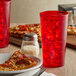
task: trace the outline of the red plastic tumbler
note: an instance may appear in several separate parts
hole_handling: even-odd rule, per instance
[[[0,48],[2,48],[8,46],[9,42],[9,34],[10,20],[10,12],[11,4],[11,0],[0,0]]]
[[[66,44],[67,31],[68,19],[68,13],[63,11],[44,11],[46,12],[42,12],[40,13],[41,27],[42,41],[43,55],[43,63],[45,67],[59,67],[64,65],[65,56]]]

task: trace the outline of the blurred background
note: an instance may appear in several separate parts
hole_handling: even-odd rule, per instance
[[[11,23],[40,23],[40,20],[39,13],[46,10],[57,10],[58,8],[58,4],[69,4],[76,3],[76,0],[12,0],[11,16]]]

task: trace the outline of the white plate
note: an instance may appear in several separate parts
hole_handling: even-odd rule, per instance
[[[37,65],[33,67],[27,69],[14,71],[0,71],[0,76],[7,75],[13,75],[21,73],[30,71],[38,68],[42,65],[42,61],[38,58],[33,56],[29,56],[28,54],[28,57],[32,57],[37,63]],[[6,53],[3,53],[5,54],[0,54],[0,64],[1,64],[8,60],[12,54],[8,53],[10,54]]]

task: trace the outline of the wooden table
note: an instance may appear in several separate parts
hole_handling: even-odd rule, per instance
[[[76,50],[70,49],[70,48],[66,48],[66,58],[65,58],[65,65],[63,67],[59,67],[59,68],[48,68],[46,69],[46,72],[48,72],[48,73],[53,73],[56,74],[57,76],[76,76]],[[11,53],[11,52],[14,52],[21,49],[20,48],[14,45],[11,44],[9,44],[9,46],[5,48],[2,49],[0,49],[0,53]],[[11,24],[11,26],[15,26],[18,25],[17,23],[13,23],[13,24]],[[20,24],[20,23],[19,23]],[[22,23],[21,23],[22,24]]]
[[[53,73],[57,75],[58,76],[76,76],[76,50],[70,49],[71,48],[66,48],[66,52],[65,65],[63,67],[55,68],[48,68],[47,67],[46,72],[51,73]],[[8,53],[13,52],[19,50],[20,50],[20,48],[14,45],[10,44],[7,48],[0,49],[0,53],[4,53],[4,52]]]

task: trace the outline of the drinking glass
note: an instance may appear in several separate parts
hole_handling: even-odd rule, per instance
[[[9,42],[9,34],[10,20],[10,12],[11,4],[11,0],[0,0],[0,48],[2,48],[8,46]]]
[[[43,56],[43,65],[46,67],[57,67],[65,65],[64,64],[65,57],[66,43],[67,32],[68,18],[68,13],[63,11],[45,11],[40,13],[41,27],[42,41]]]

